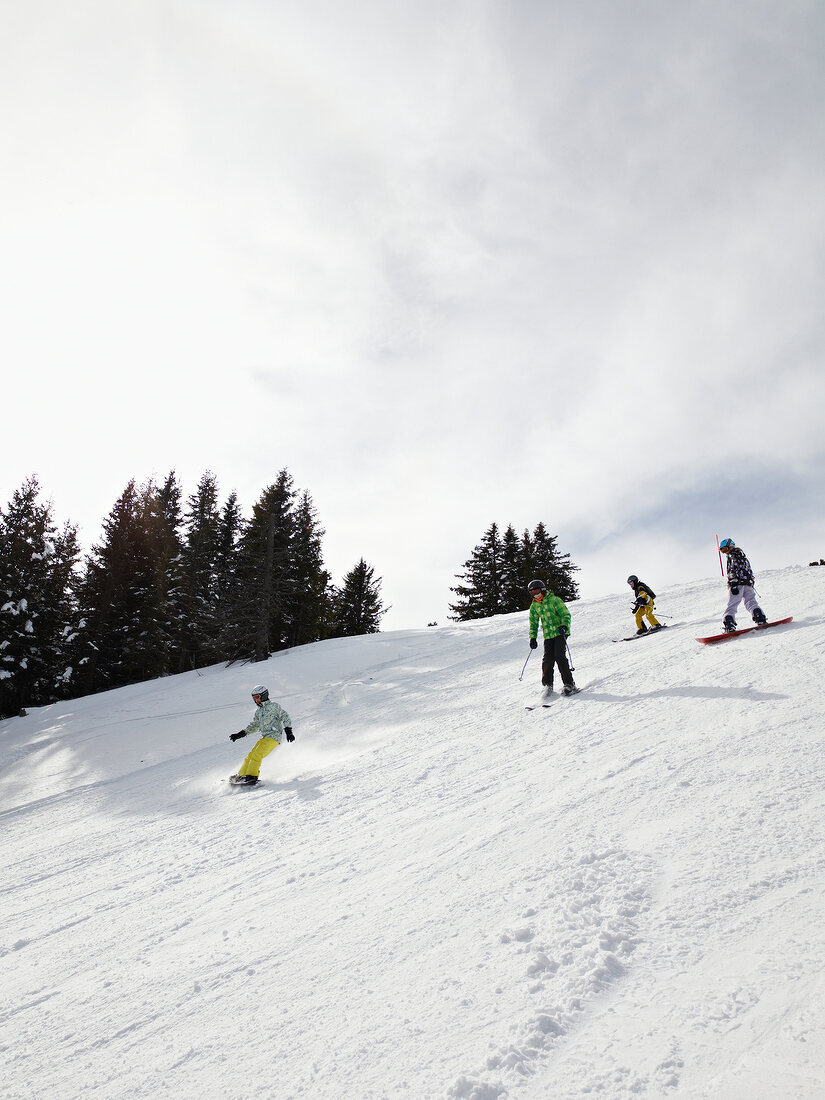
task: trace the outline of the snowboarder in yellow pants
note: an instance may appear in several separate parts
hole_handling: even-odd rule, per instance
[[[258,777],[263,759],[279,746],[280,742],[273,737],[262,737],[255,744],[246,757],[237,774],[241,777]]]
[[[254,732],[260,733],[260,737],[246,757],[237,774],[229,778],[234,785],[255,785],[258,781],[262,760],[280,744],[283,735],[289,743],[295,740],[289,715],[280,705],[270,700],[268,689],[262,686],[256,686],[251,693],[258,709],[252,720],[245,729],[230,735],[230,740],[234,741]]]

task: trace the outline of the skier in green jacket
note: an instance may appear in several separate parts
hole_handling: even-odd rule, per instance
[[[561,599],[548,591],[545,584],[539,580],[534,580],[527,586],[532,598],[529,617],[530,649],[538,648],[537,633],[540,622],[544,639],[544,651],[542,663],[542,680],[547,696],[553,693],[554,666],[558,666],[563,685],[562,691],[564,695],[570,695],[580,690],[575,685],[566,652],[566,639],[570,633],[571,618],[569,610]]]

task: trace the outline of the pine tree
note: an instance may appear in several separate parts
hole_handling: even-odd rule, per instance
[[[508,525],[503,537],[501,547],[501,583],[500,605],[503,611],[511,611],[523,609],[528,605],[529,594],[526,589],[529,581],[524,579],[524,553],[521,541],[512,525]]]
[[[463,572],[456,576],[462,583],[449,589],[458,596],[456,603],[449,605],[454,620],[465,621],[489,617],[505,610],[502,598],[502,546],[497,523],[492,523],[471,555],[463,565]]]
[[[171,471],[158,489],[151,482],[145,490],[145,508],[150,517],[147,535],[153,542],[156,559],[156,583],[154,591],[154,604],[145,636],[149,645],[153,638],[156,649],[158,676],[181,669],[187,627],[184,606],[183,545],[180,533],[182,518],[182,490],[175,471]]]
[[[183,615],[179,669],[196,668],[220,659],[221,651],[219,646],[221,585],[222,543],[225,537],[218,505],[218,487],[215,475],[207,470],[201,477],[196,491],[187,500],[183,522],[184,530],[181,557],[181,590],[179,602]],[[233,549],[231,537],[229,549]]]
[[[232,660],[234,651],[232,637],[233,624],[235,619],[235,597],[241,590],[238,568],[238,556],[237,547],[245,526],[238,501],[236,492],[232,491],[220,512],[215,563],[216,623],[215,643],[219,659]]]
[[[578,599],[578,587],[573,577],[573,573],[578,571],[578,567],[571,563],[569,554],[561,555],[556,548],[557,536],[550,536],[544,524],[540,522],[534,530],[532,539],[530,569],[533,576],[544,580],[549,590],[566,602]]]
[[[217,542],[215,567],[218,591],[223,593],[228,588],[235,573],[235,563],[236,549],[244,524],[236,492],[232,490],[220,513]]]
[[[161,488],[155,489],[152,483],[147,487],[155,499],[157,510],[164,522],[164,536],[168,541],[168,545],[171,551],[178,551],[180,547],[177,534],[182,522],[182,491],[174,469],[166,477]]]
[[[94,691],[153,678],[169,671],[172,654],[174,630],[169,617],[169,566],[175,555],[176,535],[170,528],[175,509],[169,500],[161,497],[151,482],[139,490],[131,479],[103,524],[103,541],[90,554],[81,593],[81,606],[84,622],[81,638],[84,650],[82,679],[85,690]]]
[[[321,541],[325,532],[318,522],[315,508],[309,493],[305,491],[300,497],[294,513],[294,530],[289,564],[290,581],[286,603],[286,614],[289,631],[289,646],[301,645],[324,638],[331,629],[329,604],[330,574],[324,569]]]
[[[8,508],[0,514],[0,716],[12,715],[28,704],[42,705],[65,696],[73,670],[64,663],[69,654],[76,621],[75,592],[75,568],[79,554],[76,529],[67,524],[61,534],[56,533],[51,505],[38,502],[39,484],[33,476],[13,496]]]
[[[374,569],[362,558],[345,576],[341,589],[336,589],[332,599],[335,610],[335,625],[332,637],[349,637],[379,632],[380,620],[388,609],[382,604],[380,593],[382,578],[374,578]]]
[[[254,507],[252,517],[242,530],[237,549],[237,567],[230,598],[225,644],[231,660],[245,659],[265,660],[271,652],[288,646],[287,599],[292,588],[289,568],[291,547],[295,524],[293,513],[294,490],[292,477],[285,468],[279,474],[276,482],[265,490]]]

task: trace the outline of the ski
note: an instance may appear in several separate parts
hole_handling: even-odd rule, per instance
[[[525,706],[525,710],[530,711],[543,708],[546,709],[552,706],[555,698],[553,693],[548,694],[544,693],[542,697],[543,701],[538,703],[527,705]]]
[[[544,702],[539,704],[527,705],[525,706],[525,710],[530,711],[537,709],[547,709],[553,706],[555,702]],[[563,692],[559,693],[559,698],[564,699],[569,698],[573,695],[580,693],[583,689],[576,687],[573,691],[567,694]]]
[[[774,626],[786,624],[792,622],[794,616],[789,616],[782,619],[748,627],[733,631],[711,636],[697,638],[696,640],[703,644],[714,644],[740,636],[755,631],[761,631]]]
[[[636,640],[659,632],[664,629],[668,628],[667,624],[662,624],[658,627],[648,628],[643,634],[634,634],[634,635],[619,639],[613,639],[612,642],[631,641]]]

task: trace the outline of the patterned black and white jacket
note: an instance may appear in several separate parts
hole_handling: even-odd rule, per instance
[[[754,586],[754,575],[750,563],[741,548],[735,547],[727,553],[727,582],[729,587],[738,586]]]

